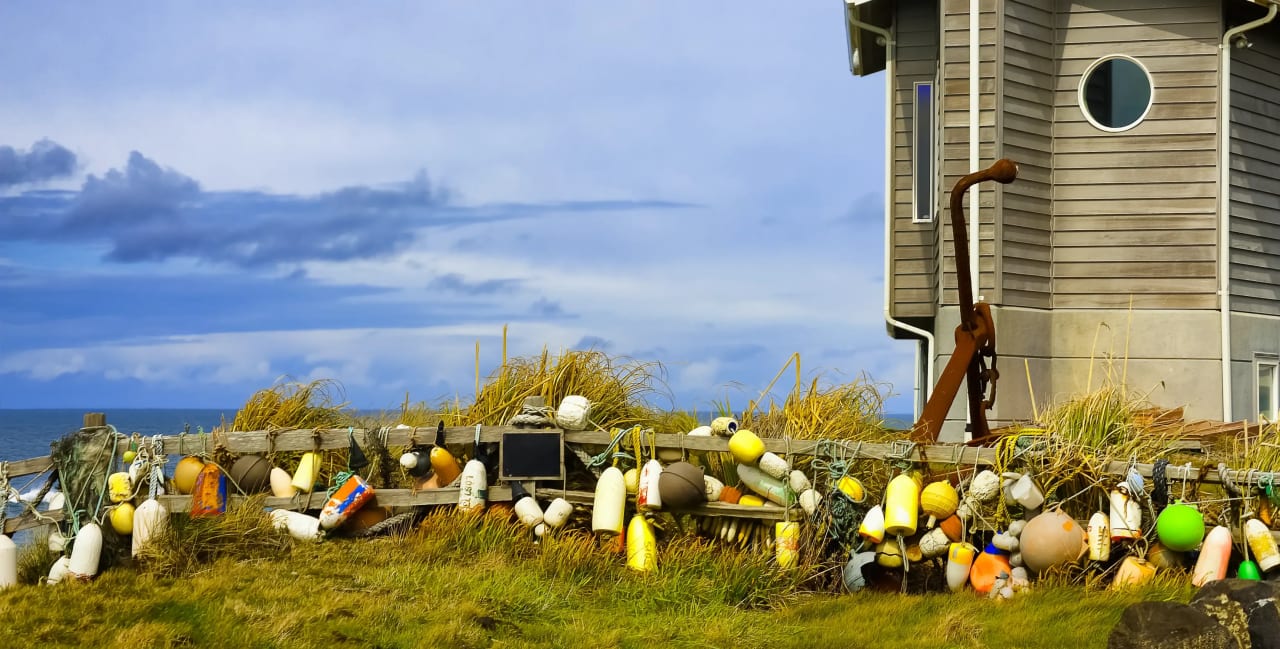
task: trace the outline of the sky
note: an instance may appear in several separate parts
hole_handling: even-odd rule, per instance
[[[358,408],[393,408],[408,392],[414,400],[467,399],[473,392],[477,340],[484,375],[499,365],[504,324],[511,356],[591,348],[664,366],[659,407],[706,410],[725,398],[739,407],[765,387],[795,351],[807,376],[833,385],[864,376],[884,386],[890,412],[910,412],[912,343],[889,340],[883,324],[883,76],[856,78],[849,74],[840,2],[661,3],[643,3],[416,3],[103,3],[5,3],[0,6],[0,264],[0,408],[233,407],[278,380],[335,379]]]

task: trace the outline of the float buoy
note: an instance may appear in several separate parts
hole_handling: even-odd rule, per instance
[[[739,427],[738,423],[734,418],[726,416],[722,416],[713,419],[709,426],[713,435],[720,436],[732,436],[737,432]]]
[[[132,495],[132,488],[128,472],[117,472],[108,475],[108,488],[110,501],[113,503],[122,503],[131,499]]]
[[[200,458],[193,456],[186,456],[179,461],[175,468],[173,476],[173,484],[178,493],[183,495],[191,494],[198,476],[205,463]]]
[[[272,494],[276,497],[291,498],[298,492],[292,485],[292,478],[287,471],[278,467],[272,467],[269,474],[269,481]]]
[[[1264,572],[1271,570],[1280,564],[1280,549],[1270,531],[1263,522],[1255,518],[1251,518],[1243,524],[1243,533],[1253,553],[1259,569]]]
[[[783,458],[772,452],[766,451],[759,458],[757,462],[759,468],[768,475],[779,480],[787,480],[791,469],[790,464]]]
[[[973,561],[969,576],[969,580],[975,592],[981,595],[986,595],[990,593],[1000,573],[1010,574],[1012,569],[1006,555],[993,544],[989,543],[984,549]]]
[[[1163,545],[1173,551],[1184,552],[1192,550],[1199,546],[1204,538],[1206,531],[1203,515],[1198,509],[1179,500],[1168,506],[1157,516],[1156,527],[1156,536]]]
[[[598,480],[594,498],[592,516],[592,531],[598,534],[615,535],[621,535],[623,531],[623,517],[626,499],[626,491],[622,472],[615,467],[607,467]]]
[[[873,543],[879,543],[883,541],[885,536],[885,520],[883,510],[880,505],[876,505],[869,510],[864,517],[858,529],[858,534]]]
[[[556,529],[563,526],[568,520],[574,509],[573,505],[561,497],[556,497],[548,506],[543,515],[543,521],[546,526],[551,529]]]
[[[249,494],[255,494],[266,490],[270,483],[272,464],[263,457],[258,455],[245,455],[236,460],[233,464],[229,474],[231,479],[242,493]]]
[[[638,510],[646,511],[662,509],[662,499],[659,487],[659,480],[663,470],[662,465],[656,460],[649,460],[639,472],[636,496],[636,506]]]
[[[814,489],[811,488],[799,494],[799,502],[806,515],[811,517],[814,516],[821,502],[822,498],[821,494]]]
[[[1139,504],[1129,493],[1127,487],[1123,485],[1111,491],[1109,495],[1111,536],[1113,543],[1141,539],[1141,508]]]
[[[320,466],[319,458],[317,454],[313,452],[306,452],[302,456],[292,479],[291,484],[299,493],[311,493],[319,476]]]
[[[754,465],[766,451],[763,441],[754,433],[747,429],[739,429],[731,436],[728,446],[730,452],[738,463],[742,465]]]
[[[775,558],[779,566],[783,568],[791,568],[797,565],[799,557],[799,544],[800,522],[784,522],[780,521],[775,523]]]
[[[318,541],[321,537],[321,524],[318,518],[298,512],[281,509],[275,509],[270,512],[270,516],[276,529],[283,529],[294,539],[302,541]]]
[[[1087,535],[1089,550],[1089,558],[1094,561],[1107,561],[1110,557],[1111,540],[1108,515],[1102,512],[1095,512],[1090,519],[1087,528]]]
[[[1227,569],[1232,549],[1232,537],[1228,528],[1223,526],[1215,526],[1206,536],[1202,544],[1199,557],[1193,570],[1192,583],[1195,587],[1200,587],[1211,581],[1224,579],[1227,573]]]
[[[221,515],[225,512],[227,503],[227,478],[215,463],[210,462],[204,465],[199,473],[192,493],[191,508],[190,516],[194,518],[216,516]]]
[[[1029,570],[1035,573],[1043,572],[1053,566],[1077,560],[1087,549],[1087,535],[1071,516],[1059,509],[1052,509],[1038,515],[1027,523],[1019,536],[1022,559]]]
[[[15,542],[10,538],[4,534],[0,534],[0,590],[17,584],[17,547]]]
[[[70,576],[82,581],[87,581],[93,578],[98,572],[103,540],[102,530],[96,523],[90,523],[81,527],[73,541],[73,547],[68,568]]]
[[[374,489],[358,475],[351,474],[337,489],[322,508],[319,518],[321,526],[328,531],[344,524],[352,515],[374,499]]]
[[[737,475],[744,485],[761,496],[783,507],[787,507],[793,504],[795,496],[790,490],[788,485],[776,478],[770,476],[758,468],[753,466],[742,464],[737,467]],[[745,431],[739,431],[740,435]]]
[[[555,414],[556,423],[563,429],[569,431],[578,431],[585,430],[590,424],[589,420],[592,404],[587,398],[579,395],[567,395],[562,401]]]
[[[131,549],[132,556],[136,557],[149,541],[164,530],[168,523],[169,512],[159,501],[153,498],[149,498],[136,508],[133,518]]]
[[[885,531],[887,535],[907,537],[915,533],[918,521],[918,512],[920,489],[918,483],[906,474],[900,474],[888,483],[886,490],[884,511],[885,521]]]
[[[976,547],[966,542],[955,542],[950,545],[945,572],[948,588],[954,592],[961,590],[968,581],[971,569],[977,554]]]
[[[487,477],[485,467],[481,461],[473,459],[468,461],[461,475],[458,505],[459,509],[469,512],[477,512],[483,510],[487,497]]]
[[[512,498],[516,501],[513,508],[516,515],[522,524],[528,527],[533,528],[543,523],[544,513],[541,507],[533,497],[526,491],[520,482],[511,483]]]
[[[1156,569],[1154,565],[1140,558],[1133,556],[1126,556],[1119,568],[1113,581],[1113,588],[1124,588],[1132,586],[1139,586],[1146,583],[1154,576]]]
[[[705,488],[706,484],[702,470],[688,462],[676,462],[664,468],[658,479],[658,488],[662,502],[665,507],[673,509],[686,509],[705,502],[706,498]]]
[[[626,541],[627,567],[631,569],[642,572],[649,572],[656,569],[656,542],[651,524],[642,514],[637,514],[632,517],[627,530]]]
[[[938,520],[947,518],[954,514],[959,504],[959,499],[956,490],[948,481],[936,481],[926,486],[920,494],[919,501],[920,508],[929,518],[926,525],[927,528],[932,528]]]
[[[111,508],[109,518],[112,528],[118,535],[127,536],[132,534],[133,522],[135,515],[135,508],[130,502],[123,502]]]

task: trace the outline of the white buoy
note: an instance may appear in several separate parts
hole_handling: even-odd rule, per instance
[[[65,495],[61,492],[55,492],[48,500],[48,505],[47,510],[52,511],[61,510],[65,505]]]
[[[551,502],[546,509],[543,515],[543,522],[550,528],[554,529],[563,526],[567,521],[574,509],[573,505],[563,498],[558,497]]]
[[[292,478],[289,473],[282,468],[278,467],[273,467],[270,472],[269,476],[269,480],[273,496],[289,498],[294,496],[297,492],[296,488],[292,485]]]
[[[788,480],[791,467],[787,461],[773,452],[767,451],[760,456],[757,462],[758,467],[767,474],[775,479],[784,480]]]
[[[47,542],[49,550],[54,553],[61,554],[64,550],[66,546],[66,537],[55,527],[49,534],[47,538]]]
[[[0,590],[17,584],[17,547],[14,541],[5,535],[0,534]]]
[[[535,527],[544,522],[544,512],[532,496],[525,496],[514,504],[514,511],[521,522],[528,527]]]
[[[70,560],[67,556],[62,556],[52,565],[44,583],[51,585],[55,585],[64,579],[69,573]]]
[[[69,571],[71,575],[80,580],[88,580],[96,576],[98,571],[103,539],[102,531],[96,523],[90,523],[80,528],[73,541],[73,550],[70,558]]]
[[[662,506],[662,501],[659,489],[659,481],[662,471],[662,465],[656,460],[649,460],[640,471],[636,503],[639,510],[660,510]]]
[[[591,409],[591,403],[587,398],[577,395],[569,395],[563,399],[555,415],[556,422],[563,429],[571,431],[580,431],[588,428]]]
[[[156,499],[152,498],[146,500],[135,510],[133,518],[132,555],[136,557],[148,541],[167,528],[169,513],[166,508]]]
[[[487,479],[485,467],[479,460],[472,459],[468,461],[461,474],[458,505],[459,509],[466,511],[479,511],[484,508],[487,497]]]
[[[302,541],[318,541],[321,536],[320,522],[318,518],[305,514],[282,509],[277,509],[270,512],[274,527],[285,530],[295,539]]]
[[[623,521],[626,497],[626,491],[624,477],[621,471],[616,467],[607,467],[598,480],[594,498],[592,512],[592,531],[598,534],[620,535],[623,530]]]

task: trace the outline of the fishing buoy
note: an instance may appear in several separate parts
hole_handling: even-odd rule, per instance
[[[118,535],[127,536],[132,534],[133,524],[135,513],[135,508],[130,502],[123,502],[111,508],[109,518],[112,528]]]
[[[1119,568],[1113,581],[1113,588],[1121,589],[1146,584],[1154,575],[1157,569],[1152,564],[1140,558],[1133,556],[1126,556]]]
[[[776,522],[775,527],[775,558],[779,566],[783,568],[791,568],[797,565],[799,556],[799,544],[800,522]]]
[[[714,502],[719,501],[724,485],[720,480],[712,476],[704,474],[703,478],[704,484],[704,493],[705,497],[708,502]]]
[[[732,436],[738,431],[739,425],[737,421],[731,417],[724,416],[713,419],[710,425],[711,432],[717,436]]]
[[[55,492],[48,498],[47,511],[54,511],[61,510],[65,504],[65,495],[61,492]],[[164,490],[161,486],[159,489],[159,493],[163,495]]]
[[[626,489],[626,493],[630,496],[637,495],[639,488],[639,477],[640,473],[637,468],[629,468],[624,474],[624,481]]]
[[[952,542],[941,528],[935,527],[924,534],[920,539],[919,546],[921,553],[924,558],[930,558],[939,557],[946,554]]]
[[[811,488],[800,493],[799,498],[799,502],[806,515],[812,517],[819,508],[822,498],[820,493]]]
[[[569,395],[564,398],[556,412],[555,419],[558,425],[565,430],[572,431],[578,431],[585,430],[589,425],[589,419],[591,408],[591,402],[586,398],[579,395]]]
[[[108,485],[109,497],[112,503],[121,503],[131,499],[132,495],[132,488],[130,483],[129,474],[126,472],[117,472],[108,475]]]
[[[862,484],[854,477],[846,475],[841,477],[837,484],[837,489],[857,505],[865,501],[866,493]]]
[[[1194,506],[1178,501],[1169,505],[1158,515],[1156,523],[1156,535],[1160,542],[1169,549],[1178,552],[1184,552],[1192,550],[1199,546],[1204,538],[1206,529],[1202,513]]]
[[[955,542],[950,545],[945,572],[948,587],[953,593],[963,589],[969,578],[972,566],[977,554],[976,547],[966,542]]]
[[[415,451],[407,451],[400,456],[399,461],[400,465],[407,471],[414,471],[423,461],[422,453]]]
[[[328,531],[344,524],[349,518],[374,499],[374,490],[363,478],[353,473],[346,479],[330,497],[322,508],[319,518],[322,527]]]
[[[462,472],[459,462],[443,445],[443,432],[438,434],[436,445],[432,447],[429,453],[429,462],[433,471],[439,487],[446,487],[452,484]]]
[[[1027,523],[1020,534],[1020,552],[1027,568],[1033,572],[1040,573],[1053,566],[1077,560],[1087,549],[1087,537],[1085,531],[1077,524],[1073,518],[1061,510],[1055,508],[1038,515]]]
[[[891,536],[910,536],[914,534],[917,526],[920,489],[915,480],[905,474],[900,474],[889,483],[886,489],[884,510],[885,520],[885,533]]]
[[[963,534],[963,522],[959,517],[953,514],[940,522],[938,526],[952,542],[960,541]],[[1017,536],[1021,529],[1021,525],[1022,521],[1014,521],[1010,526],[1009,533]]]
[[[973,561],[969,576],[969,580],[975,592],[981,595],[986,595],[990,593],[1000,573],[1010,574],[1012,569],[1006,555],[994,545],[989,543],[984,549]],[[1024,561],[1026,556],[1024,552]]]
[[[555,529],[561,527],[567,522],[574,509],[573,505],[563,498],[557,497],[548,506],[543,515],[543,521],[548,528]]]
[[[738,465],[737,474],[742,483],[754,492],[779,505],[786,507],[792,505],[795,496],[784,482],[768,475],[757,467],[746,465]],[[739,431],[740,435],[745,431]]]
[[[56,526],[49,533],[47,539],[47,546],[52,553],[61,554],[65,548],[66,544],[66,538]]]
[[[863,572],[863,568],[867,565],[875,562],[875,552],[868,551],[854,554],[846,565],[843,571],[843,582],[847,590],[851,592],[857,592],[866,586],[866,578]]]
[[[920,509],[929,516],[926,527],[933,528],[937,520],[948,518],[954,514],[959,504],[958,494],[952,485],[945,481],[935,481],[924,488],[920,495]]]
[[[1261,573],[1259,569],[1259,565],[1255,562],[1251,560],[1244,560],[1238,565],[1237,578],[1246,580],[1261,581]]]
[[[627,565],[630,569],[642,572],[649,572],[656,569],[656,542],[651,524],[643,515],[637,514],[632,517],[627,529],[626,542]]]
[[[388,519],[391,515],[390,509],[386,507],[370,506],[365,506],[350,516],[341,528],[345,533],[353,535],[361,535],[374,526]]]
[[[255,494],[265,491],[269,485],[272,467],[271,463],[260,455],[244,455],[237,459],[233,464],[229,474],[231,479],[241,492],[247,494]]]
[[[1110,509],[1110,523],[1112,542],[1118,542],[1141,539],[1141,508],[1138,502],[1131,497],[1126,487],[1122,486],[1112,490],[1109,495]]]
[[[1009,489],[1009,494],[1015,502],[1027,510],[1038,509],[1043,503],[1045,498],[1040,488],[1032,479],[1029,474],[1023,474],[1013,482]]]
[[[148,474],[148,462],[146,458],[135,454],[133,458],[124,460],[130,465],[127,471],[130,485],[134,487],[138,486],[141,482]]]
[[[159,501],[153,498],[148,498],[135,511],[133,515],[133,522],[131,548],[132,556],[136,557],[149,541],[164,530],[168,523],[169,512]]]
[[[96,523],[90,523],[81,527],[75,536],[68,569],[70,575],[79,580],[86,581],[92,579],[98,571],[103,539],[102,531]]]
[[[0,590],[13,586],[17,584],[17,547],[15,542],[10,538],[4,534],[0,534]]]
[[[730,439],[728,446],[730,452],[738,463],[742,465],[755,465],[765,452],[764,443],[758,436],[748,429],[739,429]]]
[[[636,508],[643,511],[658,510],[662,508],[662,500],[659,485],[659,480],[663,470],[661,464],[656,460],[649,460],[640,470],[636,495]]]
[[[487,479],[485,467],[481,461],[473,459],[468,461],[461,475],[458,505],[459,509],[468,512],[477,512],[483,510],[487,496]]]
[[[292,498],[298,491],[292,486],[292,478],[287,471],[278,467],[272,467],[269,474],[269,480],[272,494],[276,497]]]
[[[1109,516],[1102,512],[1095,512],[1090,519],[1086,530],[1089,549],[1089,558],[1094,561],[1107,561],[1110,557],[1111,539],[1109,525]]]
[[[675,462],[664,468],[659,476],[658,483],[660,498],[665,507],[669,509],[686,509],[701,504],[706,500],[704,475],[702,470],[688,462]]]
[[[62,556],[52,565],[45,580],[45,584],[50,585],[55,585],[59,583],[69,575],[70,571],[70,559],[66,556]]]
[[[303,513],[280,509],[270,511],[270,516],[276,529],[283,529],[293,538],[300,541],[316,541],[321,539],[321,525],[318,518]]]
[[[1227,569],[1232,549],[1232,539],[1229,529],[1223,526],[1215,526],[1206,536],[1202,544],[1199,557],[1193,570],[1192,583],[1195,587],[1200,587],[1211,581],[1224,579],[1227,573]]]
[[[1185,569],[1188,562],[1188,558],[1186,554],[1168,549],[1162,544],[1158,542],[1151,544],[1145,559],[1159,570]]]
[[[897,538],[887,538],[876,546],[876,562],[880,565],[887,568],[898,568],[903,566],[903,549],[899,543]]]
[[[291,484],[299,493],[311,493],[319,476],[319,459],[316,453],[312,452],[306,452],[302,456],[292,479]]]
[[[531,528],[543,523],[544,519],[544,513],[541,507],[519,482],[511,482],[512,498],[516,500],[514,507],[514,511],[521,523]]]
[[[786,460],[774,453],[766,451],[759,458],[757,462],[759,468],[768,475],[779,480],[787,480],[791,469],[790,465]]]
[[[788,475],[787,479],[788,485],[794,493],[799,494],[811,489],[812,485],[807,476],[801,470],[792,470]]]
[[[991,543],[1004,552],[1011,554],[1020,550],[1019,538],[1011,535],[1005,532],[995,534],[992,538]]]
[[[748,506],[763,507],[765,504],[765,500],[757,496],[751,494],[747,494],[742,496],[737,504],[744,506]]]
[[[203,466],[197,478],[192,494],[190,516],[194,518],[216,516],[223,514],[226,510],[227,498],[227,480],[217,464],[211,462]]]
[[[1263,522],[1255,518],[1250,518],[1243,524],[1243,533],[1248,544],[1261,571],[1268,571],[1280,564],[1280,549],[1270,531]]]
[[[976,502],[981,503],[990,502],[1000,494],[1001,486],[1001,477],[989,470],[983,470],[974,477],[969,486],[968,492],[968,496]]]
[[[874,543],[879,543],[883,541],[885,536],[885,520],[883,510],[879,504],[871,508],[866,514],[858,529],[858,534],[863,537]]]
[[[623,516],[626,498],[626,494],[623,473],[615,467],[608,467],[601,475],[598,481],[595,493],[592,512],[592,531],[598,534],[615,535],[621,535],[623,531]]]
[[[729,504],[736,504],[740,501],[742,494],[738,488],[726,485],[722,488],[719,501]]]
[[[200,458],[193,456],[186,456],[179,461],[175,468],[173,476],[173,483],[175,488],[179,494],[191,494],[198,476],[205,463]]]

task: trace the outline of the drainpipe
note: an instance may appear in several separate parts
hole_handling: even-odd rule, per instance
[[[893,189],[894,133],[894,107],[895,43],[889,30],[857,20],[846,3],[846,17],[850,28],[864,30],[875,34],[885,41],[886,53],[885,122],[885,164],[886,168],[884,196],[885,206],[884,283],[884,299],[883,312],[886,323],[890,326],[918,336],[926,350],[927,376],[922,387],[918,374],[920,350],[917,346],[916,357],[917,376],[915,383],[914,417],[918,419],[924,403],[929,398],[934,378],[935,342],[932,333],[894,318],[891,313],[892,246],[894,195]]]
[[[1219,250],[1218,270],[1221,323],[1223,421],[1233,421],[1232,400],[1230,300],[1229,269],[1230,255],[1229,219],[1230,215],[1230,181],[1229,174],[1232,40],[1243,33],[1271,22],[1280,10],[1280,6],[1273,1],[1269,3],[1268,13],[1264,17],[1238,26],[1226,31],[1220,44],[1221,62],[1219,133]]]
[[[976,170],[980,168],[979,147],[980,134],[979,121],[980,105],[979,101],[980,55],[979,37],[980,33],[980,0],[970,0],[969,9],[969,169]],[[980,300],[980,265],[979,261],[980,239],[980,188],[975,185],[970,188],[969,227],[969,252],[972,295],[975,300]]]

